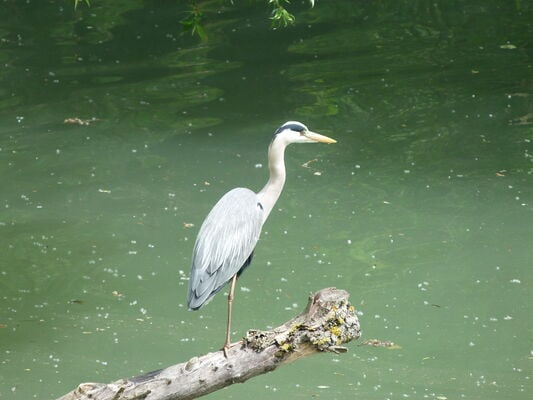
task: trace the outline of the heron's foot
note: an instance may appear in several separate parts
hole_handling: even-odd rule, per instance
[[[227,360],[229,358],[228,351],[230,347],[229,345],[224,345],[224,348],[223,346],[222,350],[224,354],[224,356]]]
[[[229,357],[229,352],[230,348],[238,344],[238,342],[234,343],[226,342],[222,348],[221,350],[223,351],[224,355],[224,356],[227,360]]]

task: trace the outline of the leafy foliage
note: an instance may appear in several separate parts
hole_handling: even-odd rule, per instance
[[[196,0],[189,0],[190,6],[190,11],[188,11],[187,16],[180,21],[185,31],[190,31],[192,35],[197,35],[203,41],[207,41],[207,35],[203,26],[204,16]],[[267,0],[268,4],[272,7],[271,17],[270,18],[272,22],[271,26],[274,29],[282,27],[286,27],[295,23],[295,17],[287,10],[286,5],[291,3],[289,0]],[[79,3],[83,2],[88,6],[90,6],[90,0],[74,0],[74,9],[77,9]],[[312,8],[315,4],[315,0],[309,0]]]
[[[87,6],[90,6],[90,0],[74,0],[74,8],[77,9],[78,4],[81,2],[85,2]]]
[[[295,20],[294,15],[287,11],[287,10],[282,3],[289,3],[289,0],[269,0],[269,2],[272,6],[272,14],[271,18],[272,22],[272,28],[285,27],[294,24]]]
[[[207,40],[207,35],[204,28],[203,29],[202,23],[204,16],[197,4],[195,0],[190,1],[191,5],[191,9],[188,13],[187,17],[181,20],[184,31],[191,31],[191,35],[197,34],[203,42]]]
[[[285,8],[284,4],[290,4],[290,0],[267,0],[272,7],[272,16],[271,14],[272,26],[273,28],[286,27],[295,23],[295,17]],[[315,0],[309,0],[312,8],[313,6],[314,8]]]

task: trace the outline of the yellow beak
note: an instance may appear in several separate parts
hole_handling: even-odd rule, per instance
[[[318,142],[331,144],[332,143],[336,143],[337,141],[331,138],[314,132],[308,131],[305,134],[306,137],[314,141]]]

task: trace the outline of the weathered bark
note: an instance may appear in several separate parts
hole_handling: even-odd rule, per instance
[[[82,383],[73,391],[57,400],[130,400],[136,399],[161,400],[194,399],[235,383],[243,382],[250,378],[273,370],[282,365],[313,354],[326,351],[339,353],[348,351],[342,344],[360,337],[359,322],[354,309],[348,302],[349,294],[345,291],[332,288],[323,289],[309,297],[308,305],[303,313],[279,327],[269,331],[250,330],[241,341],[233,344],[228,352],[228,358],[220,351],[193,358],[186,362],[172,366],[137,377],[119,380],[109,384],[93,383]]]

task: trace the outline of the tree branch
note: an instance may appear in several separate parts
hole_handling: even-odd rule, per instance
[[[193,358],[186,362],[148,373],[138,377],[123,379],[108,384],[96,383],[82,383],[74,390],[57,400],[132,400],[136,399],[161,400],[194,399],[235,383],[241,383],[255,376],[272,371],[280,366],[304,357],[321,352],[343,353],[348,350],[340,345],[360,337],[360,325],[354,309],[348,301],[349,295],[346,291],[327,287],[310,296],[308,304],[303,313],[275,329],[268,331],[249,330],[241,341],[233,344],[228,352],[228,358],[220,351]]]

